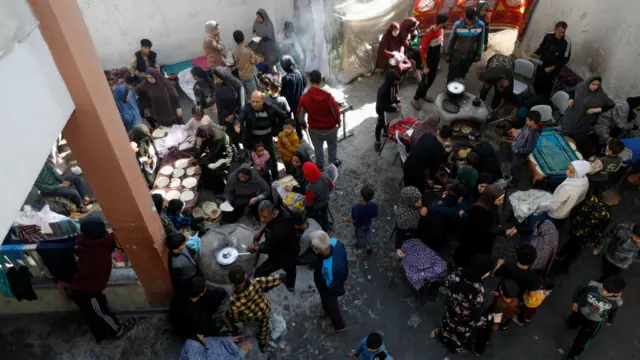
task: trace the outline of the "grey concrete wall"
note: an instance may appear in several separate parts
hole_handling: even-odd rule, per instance
[[[581,76],[591,72],[598,72],[603,75],[603,87],[612,98],[618,99],[640,95],[640,90],[637,85],[640,78],[640,72],[638,72],[638,59],[640,59],[640,47],[637,42],[640,37],[640,27],[637,23],[637,15],[640,10],[640,1],[634,0],[545,0],[538,3],[524,38],[520,45],[520,49],[525,52],[531,52],[535,50],[545,33],[552,31],[555,23],[562,20],[569,24],[567,33],[572,43],[572,55],[569,66]]]

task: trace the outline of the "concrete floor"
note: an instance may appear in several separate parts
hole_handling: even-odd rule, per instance
[[[267,356],[251,353],[250,359],[342,359],[368,332],[377,331],[383,334],[387,347],[394,359],[453,359],[437,341],[429,338],[429,332],[438,325],[443,313],[443,302],[432,295],[414,291],[405,279],[397,260],[391,256],[393,243],[388,240],[394,224],[392,208],[396,204],[402,172],[398,164],[391,166],[396,150],[390,143],[379,157],[373,150],[373,133],[375,125],[375,93],[382,79],[379,74],[364,78],[345,88],[349,102],[356,109],[348,115],[348,125],[356,134],[339,144],[339,158],[344,160],[330,206],[337,223],[332,234],[348,246],[351,271],[350,289],[341,302],[349,330],[339,335],[324,335],[320,330],[320,320],[315,316],[320,310],[319,298],[313,286],[312,275],[306,268],[299,267],[296,292],[291,294],[281,287],[269,292],[275,312],[283,316],[287,323],[287,333],[275,349]],[[89,331],[78,313],[22,316],[0,318],[0,354],[2,359],[176,359],[181,345],[178,339],[173,336],[164,314],[137,315],[139,322],[137,329],[123,340],[99,346],[95,344]],[[599,259],[585,252],[569,273],[557,277],[558,288],[542,307],[531,324],[523,328],[511,327],[508,332],[495,334],[484,358],[560,359],[576,334],[565,328],[563,321],[570,311],[571,295],[576,283],[599,277]],[[625,305],[617,322],[600,333],[581,359],[630,359],[640,356],[640,327],[636,319],[640,316],[640,289],[635,281],[640,277],[640,264],[623,274],[629,285],[624,295]],[[360,188],[367,182],[376,188],[375,200],[381,210],[374,231],[375,252],[372,256],[356,255],[353,249],[354,240],[353,227],[338,220],[349,215],[352,204],[358,201]],[[615,223],[637,219],[640,208],[637,189],[625,184],[622,203],[613,210]],[[405,105],[404,116],[415,114],[409,103],[416,87],[414,83],[406,83],[399,94]],[[443,63],[442,70],[429,94],[433,95],[443,90],[447,66]],[[472,69],[468,87],[472,91],[481,88]],[[500,239],[498,248],[511,247],[516,241]],[[421,116],[435,111],[430,105],[422,107]],[[495,287],[497,279],[487,279],[486,289]],[[472,358],[469,354],[454,358]],[[450,250],[442,255],[448,259]]]

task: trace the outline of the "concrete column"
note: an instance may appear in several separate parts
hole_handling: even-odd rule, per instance
[[[154,209],[150,194],[144,182],[107,82],[101,68],[100,61],[76,0],[27,0],[40,24],[40,29],[77,108],[65,126],[63,133],[98,201],[114,230],[118,240],[131,261],[150,304],[156,307],[167,306],[171,298],[172,288],[167,265],[167,253],[164,246],[164,230]]]

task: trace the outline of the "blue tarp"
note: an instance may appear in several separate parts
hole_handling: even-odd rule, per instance
[[[560,131],[554,128],[543,128],[535,148],[532,155],[538,166],[542,172],[550,181],[557,182],[563,181],[566,177],[566,170],[572,161],[579,160],[582,158],[577,151],[573,149],[571,145]]]

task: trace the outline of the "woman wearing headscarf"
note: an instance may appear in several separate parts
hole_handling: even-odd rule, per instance
[[[384,71],[391,67],[389,60],[393,55],[394,52],[403,52],[404,50],[399,36],[400,30],[400,25],[396,22],[392,22],[389,26],[387,30],[383,35],[378,48],[375,68],[380,69]]]
[[[152,188],[156,175],[158,159],[157,157],[157,153],[153,144],[153,140],[150,135],[149,129],[145,124],[140,124],[133,127],[133,128],[129,133],[129,138],[132,143],[132,148],[136,154],[136,157],[140,165],[140,168],[146,183],[149,188]]]
[[[304,164],[310,161],[304,150],[299,150],[294,153],[292,160],[292,165],[290,169],[290,173],[297,182],[296,186],[287,185],[285,188],[288,191],[294,191],[303,194],[307,184],[307,181],[304,175],[302,168]]]
[[[197,128],[196,137],[202,142],[195,158],[202,172],[199,182],[202,188],[213,191],[216,194],[223,193],[225,186],[225,180],[227,176],[227,172],[233,159],[234,152],[228,136],[221,129],[207,125]]]
[[[421,238],[419,232],[421,217],[428,214],[427,208],[422,205],[422,194],[416,187],[408,186],[401,190],[399,198],[399,204],[395,207],[396,221],[396,233],[395,244],[396,254],[400,257],[405,256],[401,249],[404,241],[411,238]]]
[[[581,159],[571,162],[566,171],[567,178],[556,188],[550,201],[538,205],[537,211],[543,211],[543,213],[532,216],[530,224],[534,225],[539,221],[549,218],[553,221],[567,218],[574,207],[585,199],[589,186],[589,182],[587,176],[590,170],[590,163]]]
[[[398,37],[404,50],[406,57],[412,61],[410,63],[416,71],[414,75],[419,82],[420,82],[422,74],[420,69],[422,69],[421,57],[419,49],[414,49],[412,46],[414,39],[419,35],[418,25],[419,23],[415,17],[408,17],[400,25],[400,29]]]
[[[503,191],[495,185],[488,185],[478,200],[470,206],[468,211],[467,222],[460,237],[461,241],[454,254],[454,261],[459,266],[467,266],[474,255],[479,254],[491,255],[496,236],[501,235],[505,235],[506,231],[499,225],[498,208],[504,201],[505,195]]]
[[[537,255],[535,262],[530,266],[530,270],[548,273],[550,270],[557,251],[559,236],[558,230],[551,220],[545,220],[537,223],[534,229],[533,234],[529,243],[535,247]]]
[[[233,211],[222,213],[222,219],[223,223],[234,223],[240,219],[244,213],[245,208],[249,207],[249,211],[253,215],[254,219],[258,219],[258,206],[261,201],[267,199],[270,194],[271,188],[254,168],[252,168],[247,164],[242,164],[237,170],[229,175],[225,189],[225,200],[235,207]]]
[[[599,144],[606,144],[610,138],[610,131],[616,128],[620,129],[623,133],[627,132],[621,137],[627,137],[629,136],[628,132],[632,130],[638,130],[638,125],[633,122],[640,113],[640,96],[638,97],[630,97],[625,100],[618,101],[613,109],[602,113],[599,117],[595,126],[595,131],[599,138]]]
[[[582,154],[583,158],[589,158],[594,154],[595,146],[592,141],[589,134],[596,122],[600,114],[613,108],[615,104],[608,96],[602,88],[601,84],[602,80],[601,76],[597,75],[593,75],[569,91],[570,99],[568,103],[569,108],[563,122],[562,127],[563,133],[573,139],[576,143],[578,151]]]
[[[203,46],[204,52],[207,57],[207,62],[209,69],[214,69],[219,66],[225,65],[225,61],[224,46],[221,41],[219,24],[215,21],[212,20],[205,23],[205,36],[203,42]]]
[[[211,113],[212,107],[215,103],[214,90],[214,83],[212,79],[205,72],[202,68],[198,66],[193,66],[190,71],[192,76],[196,82],[193,86],[193,88],[195,99],[195,103],[203,109]]]
[[[381,136],[382,132],[388,133],[388,126],[401,110],[400,100],[396,91],[400,77],[398,73],[392,69],[387,69],[384,74],[384,80],[377,92],[376,109],[377,116],[377,121],[374,134],[375,138],[375,145],[374,150],[379,153],[381,149]]]
[[[256,19],[253,26],[253,33],[260,38],[258,45],[258,49],[263,53],[265,61],[267,62],[270,68],[275,66],[278,55],[278,51],[274,27],[267,13],[264,9],[259,9],[256,14]]]
[[[133,127],[142,123],[140,112],[138,107],[136,94],[124,85],[118,85],[113,90],[113,97],[119,112],[127,133],[132,130]]]
[[[232,75],[231,71],[226,67],[218,67],[213,70],[215,85],[215,95],[216,107],[218,114],[218,123],[226,128],[226,132],[235,146],[238,146],[242,138],[241,131],[241,125],[237,120],[240,113],[245,103],[245,92],[242,83]]]
[[[172,83],[167,79],[155,68],[148,68],[145,72],[146,80],[135,88],[135,92],[149,104],[151,108],[145,109],[145,117],[151,117],[162,126],[170,127],[175,124],[182,124],[182,111],[178,94]]]
[[[299,139],[303,139],[303,136],[300,124],[297,117],[300,98],[304,92],[307,86],[306,78],[303,75],[296,67],[296,63],[292,57],[287,54],[280,59],[280,64],[285,73],[281,80],[281,86],[280,95],[284,97],[292,110],[296,123],[296,131],[298,134]]]
[[[160,194],[152,194],[152,199],[154,203],[154,206],[159,216],[164,229],[166,235],[170,235],[174,233],[178,232],[172,222],[163,210],[164,210],[164,197]]]
[[[487,322],[487,318],[483,316],[485,291],[482,280],[489,276],[492,269],[493,263],[488,255],[478,254],[472,258],[467,266],[459,268],[445,280],[445,286],[451,292],[446,301],[445,314],[440,326],[431,332],[431,337],[437,337],[447,348],[450,352],[461,353],[470,340],[472,335]]]

